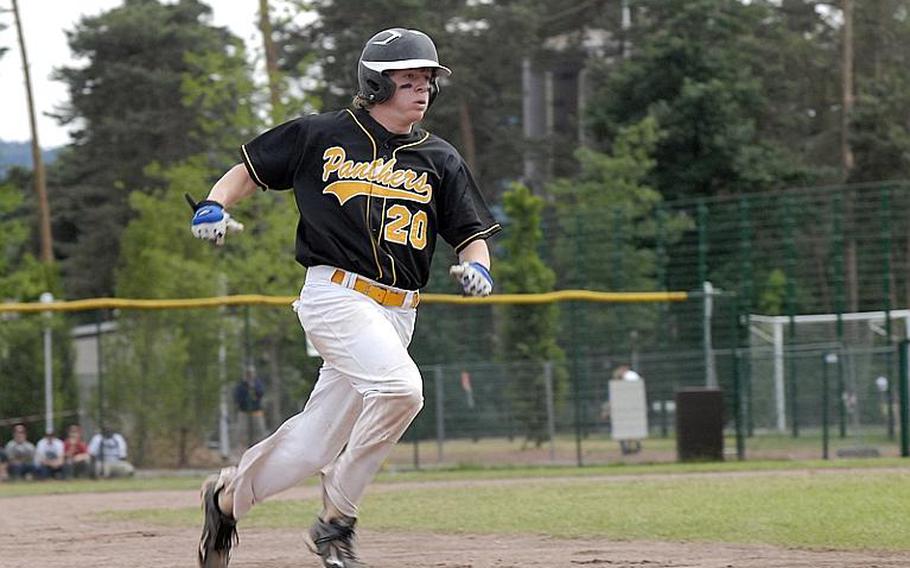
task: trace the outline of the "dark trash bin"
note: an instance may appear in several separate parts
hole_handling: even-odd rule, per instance
[[[722,390],[714,388],[684,388],[675,392],[676,412],[676,434],[678,461],[723,461],[723,435],[724,411]]]

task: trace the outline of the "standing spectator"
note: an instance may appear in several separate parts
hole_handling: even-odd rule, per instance
[[[0,447],[0,482],[6,481],[8,478],[8,459],[4,448]]]
[[[25,424],[19,423],[14,426],[13,431],[13,439],[8,442],[5,447],[5,451],[8,461],[8,472],[10,479],[31,479],[35,473],[34,457],[35,459],[35,446],[27,440],[27,430]]]
[[[131,476],[134,472],[134,466],[127,461],[127,445],[123,436],[107,427],[100,433],[94,435],[89,443],[89,453],[95,461],[95,474],[102,477],[124,477]]]
[[[80,425],[74,424],[69,426],[66,439],[64,441],[64,477],[86,477],[90,472],[91,455],[89,454],[87,445],[83,438],[82,429]]]
[[[241,434],[240,438],[249,448],[267,435],[267,429],[262,404],[265,388],[263,381],[256,376],[254,367],[250,365],[246,367],[244,376],[234,388],[234,401],[239,414],[239,427]]]
[[[51,477],[59,479],[62,479],[64,475],[64,445],[63,441],[56,437],[53,429],[47,429],[45,436],[38,443],[35,452],[35,461],[36,475],[38,479],[47,479]]]

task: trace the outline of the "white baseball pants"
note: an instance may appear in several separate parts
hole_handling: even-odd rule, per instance
[[[290,418],[271,435],[243,453],[232,487],[234,494],[233,516],[238,520],[255,504],[294,485],[319,471],[323,474],[323,495],[343,514],[354,518],[365,490],[389,453],[423,405],[422,382],[417,366],[407,352],[416,319],[416,309],[384,307],[364,294],[329,281],[335,268],[324,266],[310,267],[295,310],[306,333],[324,360],[317,382],[303,411]]]

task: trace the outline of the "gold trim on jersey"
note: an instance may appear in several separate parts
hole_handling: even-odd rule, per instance
[[[250,158],[245,145],[241,145],[241,150],[246,163],[255,178],[255,181],[262,187],[266,189],[271,189],[268,185],[263,182],[256,171]]]
[[[371,209],[372,183],[370,183],[367,195],[367,201],[365,209],[365,218],[367,229],[368,237],[370,241],[374,258],[378,272],[377,280],[382,280],[383,272],[378,256],[378,241],[373,238],[371,227]],[[355,122],[369,139],[372,145],[373,153],[373,160],[376,161],[377,151],[377,147],[375,139],[350,110],[346,109]]]
[[[475,240],[484,238],[494,233],[502,227],[497,223],[484,230],[474,234],[465,239],[458,245],[454,249],[456,253],[459,253],[464,246]]]
[[[361,195],[404,200],[412,201],[422,203],[428,203],[431,198],[430,194],[424,195],[412,193],[408,191],[385,187],[371,182],[351,181],[337,181],[325,186],[323,193],[334,195],[338,200],[340,205],[344,205],[349,200],[354,197]]]

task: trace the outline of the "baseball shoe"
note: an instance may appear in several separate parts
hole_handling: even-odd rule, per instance
[[[326,522],[318,518],[305,536],[305,541],[310,551],[321,557],[324,568],[368,568],[357,557],[354,551],[354,527],[356,523],[356,519],[348,517],[343,517]]]
[[[218,496],[235,474],[236,468],[223,468],[220,474],[209,476],[204,482],[201,489],[202,505],[204,516],[203,528],[198,550],[198,562],[199,568],[227,568],[230,558],[231,547],[239,542],[236,527],[236,521],[232,516],[222,513],[218,505]]]

